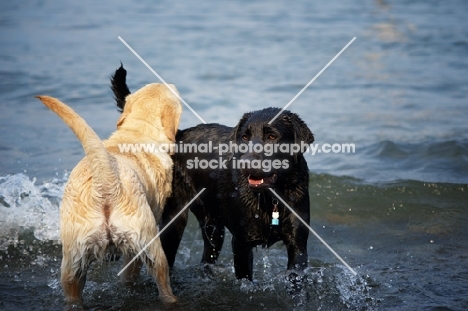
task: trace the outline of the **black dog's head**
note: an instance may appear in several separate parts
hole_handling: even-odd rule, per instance
[[[244,114],[232,133],[231,140],[237,145],[238,149],[235,153],[233,159],[235,167],[241,170],[242,174],[247,180],[250,187],[257,190],[268,188],[273,186],[281,175],[294,169],[295,165],[297,164],[298,156],[302,157],[303,147],[309,145],[314,141],[314,137],[311,131],[298,115],[285,110],[270,124],[269,122],[282,110],[278,108],[267,108],[262,110]]]

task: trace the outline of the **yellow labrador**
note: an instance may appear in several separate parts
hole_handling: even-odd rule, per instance
[[[57,114],[74,132],[82,144],[86,155],[72,171],[65,189],[60,211],[60,227],[63,246],[63,256],[61,270],[61,281],[67,302],[81,304],[88,266],[95,259],[101,260],[110,248],[116,248],[125,255],[125,264],[129,263],[134,255],[138,253],[157,235],[159,222],[166,199],[171,195],[172,171],[173,163],[169,154],[162,152],[147,153],[142,151],[130,153],[120,152],[119,144],[150,144],[154,146],[169,145],[174,143],[182,109],[178,99],[164,84],[150,84],[131,95],[127,96],[125,108],[117,124],[117,130],[105,141],[101,141],[91,127],[75,112],[69,107],[55,98],[44,96],[37,96],[46,106]],[[124,281],[132,281],[137,278],[143,261],[157,284],[160,299],[165,302],[175,302],[177,298],[173,295],[170,285],[168,263],[158,238],[143,251],[138,260],[134,261],[125,271],[123,275]],[[176,88],[171,85],[172,89],[177,92]]]

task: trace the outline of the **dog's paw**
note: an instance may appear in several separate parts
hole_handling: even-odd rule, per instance
[[[159,298],[162,302],[167,303],[175,303],[177,302],[177,298],[173,295],[160,295]]]
[[[74,311],[78,311],[85,310],[85,309],[81,302],[73,301],[75,302],[66,302],[66,305],[64,306],[64,310],[69,311],[73,310]]]

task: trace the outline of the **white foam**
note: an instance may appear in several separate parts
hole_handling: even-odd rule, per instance
[[[31,179],[26,175],[20,173],[0,177],[0,249],[4,249],[10,244],[14,244],[18,243],[18,233],[23,229],[33,228],[34,232],[34,236],[40,240],[59,240],[59,206],[63,193],[68,174],[65,174],[62,179],[55,178],[40,185],[36,185],[36,178]]]

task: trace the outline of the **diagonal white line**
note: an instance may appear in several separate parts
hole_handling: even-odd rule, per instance
[[[357,275],[357,272],[348,265],[326,242],[310,227],[308,223],[303,220],[283,199],[271,188],[268,189],[288,208],[305,226],[323,243],[340,261],[350,270],[353,275]]]
[[[322,69],[313,79],[309,81],[295,97],[291,99],[281,111],[267,123],[270,124],[285,110],[306,90],[329,66],[349,47],[356,38],[357,37],[353,37],[353,38],[336,56],[331,60],[330,60],[326,66],[322,68]]]
[[[130,265],[131,264],[145,251],[149,245],[153,243],[172,223],[177,218],[187,209],[190,205],[206,188],[202,188],[192,200],[188,203],[184,207],[179,213],[175,215],[173,219],[167,223],[167,225],[160,230],[152,240],[151,240],[141,249],[139,253],[135,255],[131,261],[124,267],[123,267],[117,275],[120,276],[120,274],[124,272]]]
[[[142,57],[131,48],[124,39],[119,36],[118,37],[118,38],[135,56],[153,73],[161,82],[165,84],[172,93],[181,101],[182,101],[187,108],[203,123],[206,124],[206,122],[202,119],[200,115],[193,110],[190,105],[187,104],[184,99],[171,88],[167,85],[166,81],[156,72],[144,61]]]

